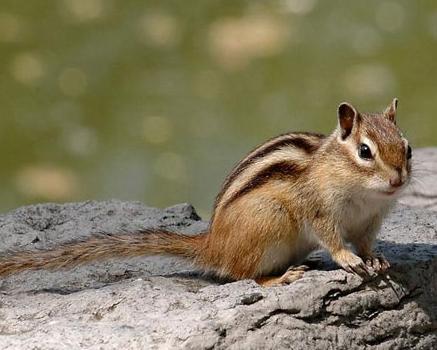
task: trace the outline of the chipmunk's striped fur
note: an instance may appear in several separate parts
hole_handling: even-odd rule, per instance
[[[349,104],[341,104],[338,111],[338,127],[330,136],[308,133],[288,133],[269,140],[251,152],[237,164],[226,180],[216,200],[213,214],[208,232],[192,237],[160,230],[148,230],[131,234],[111,235],[97,235],[83,241],[67,243],[51,250],[18,252],[0,258],[0,275],[6,275],[29,269],[62,268],[104,258],[137,256],[148,254],[163,254],[178,255],[189,259],[202,268],[233,279],[254,278],[264,286],[291,282],[302,276],[304,270],[297,265],[311,252],[320,248],[327,249],[335,261],[346,270],[362,275],[368,273],[368,266],[377,271],[384,271],[389,265],[385,258],[373,254],[372,245],[383,218],[394,203],[398,193],[408,182],[411,170],[411,149],[395,123],[397,99],[381,114],[362,114]],[[357,252],[350,250],[346,243],[351,243]],[[274,277],[285,271],[281,277]]]

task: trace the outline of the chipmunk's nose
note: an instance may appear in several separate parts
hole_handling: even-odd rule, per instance
[[[403,184],[402,176],[401,175],[399,171],[397,175],[390,178],[389,182],[392,187],[396,188],[402,186]]]
[[[400,177],[394,177],[396,178],[391,178],[389,181],[389,182],[391,186],[396,188],[402,186],[403,184],[403,183]]]

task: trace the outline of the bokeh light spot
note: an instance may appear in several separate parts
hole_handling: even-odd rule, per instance
[[[68,151],[72,154],[76,156],[88,156],[95,152],[97,148],[98,142],[95,130],[89,128],[77,126],[65,132],[64,141],[65,139],[65,145]]]
[[[377,9],[376,16],[376,21],[380,28],[389,32],[395,32],[401,28],[404,23],[405,17],[405,11],[402,5],[398,2],[386,1],[382,1]]]
[[[393,91],[396,83],[394,75],[388,66],[380,65],[358,65],[348,68],[346,71],[343,79],[345,88],[353,95],[357,97],[372,98],[382,97],[391,91]]]
[[[259,57],[266,57],[275,55],[281,52],[286,44],[289,33],[288,27],[281,21],[277,18],[263,15],[250,15],[240,18],[225,18],[215,21],[210,27],[208,41],[212,55],[223,68],[231,70],[244,68],[253,59]]]
[[[317,0],[281,0],[282,4],[285,11],[299,15],[304,15],[310,13],[314,8],[317,2]]]
[[[171,152],[165,152],[160,155],[154,162],[154,169],[158,176],[168,180],[183,183],[187,181],[187,167],[185,159],[181,155]]]
[[[429,30],[434,39],[437,39],[437,12],[434,12],[429,16],[428,25]]]
[[[359,54],[364,55],[370,55],[375,53],[382,45],[382,40],[378,32],[373,28],[364,26],[360,26],[355,32],[353,36],[352,46],[355,51]]]
[[[169,119],[165,117],[161,116],[146,116],[143,121],[143,134],[146,141],[151,143],[156,144],[164,143],[168,141],[172,134],[172,125]]]
[[[31,165],[24,168],[16,175],[16,187],[22,194],[30,198],[41,198],[47,200],[65,200],[77,194],[78,190],[78,180],[76,176],[72,171],[52,165],[39,165]]]
[[[35,83],[39,81],[43,77],[44,73],[44,66],[40,58],[36,54],[30,53],[23,53],[16,56],[13,60],[11,67],[11,72],[14,78],[21,83],[30,85]]]
[[[163,47],[170,47],[176,44],[179,39],[179,30],[177,22],[175,18],[168,14],[162,13],[149,13],[140,18],[137,25],[137,31],[140,40],[146,44],[150,44]]]
[[[104,0],[64,0],[65,7],[71,16],[78,21],[82,22],[83,21],[88,21],[96,19],[102,16],[104,12]]]

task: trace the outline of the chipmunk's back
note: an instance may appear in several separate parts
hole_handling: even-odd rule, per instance
[[[299,174],[304,170],[315,151],[318,150],[326,136],[318,133],[298,132],[290,132],[271,139],[252,150],[249,154],[236,164],[225,180],[222,189],[218,195],[215,202],[215,209],[227,206],[240,197],[262,186],[270,179],[274,178],[287,177]]]

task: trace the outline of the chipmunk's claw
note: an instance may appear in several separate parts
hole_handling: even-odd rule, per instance
[[[390,264],[385,257],[381,254],[382,255],[372,255],[364,257],[364,261],[365,261],[367,267],[371,268],[374,272],[379,273],[377,274],[383,273],[389,269],[390,265]]]
[[[370,277],[371,273],[368,267],[361,258],[349,251],[343,251],[342,253],[337,255],[334,259],[344,270],[348,272],[353,273],[364,278]]]

